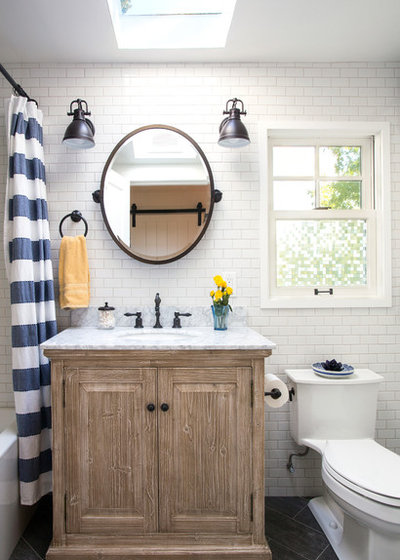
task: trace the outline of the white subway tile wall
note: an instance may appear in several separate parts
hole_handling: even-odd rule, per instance
[[[285,368],[305,367],[322,358],[335,358],[360,367],[368,367],[385,376],[379,399],[377,440],[393,451],[400,452],[400,332],[399,327],[400,293],[400,63],[277,64],[167,64],[7,65],[7,70],[39,104],[44,114],[44,134],[48,198],[54,272],[57,285],[59,241],[58,225],[63,216],[78,208],[89,222],[88,249],[91,278],[91,305],[97,306],[107,301],[114,306],[138,307],[151,304],[158,290],[164,304],[184,309],[185,305],[209,305],[209,295],[214,274],[235,273],[237,283],[232,305],[247,307],[249,325],[279,345],[266,362],[266,371],[284,376]],[[260,186],[259,182],[258,121],[267,120],[355,120],[388,121],[391,125],[393,307],[379,309],[260,309],[259,216]],[[184,258],[171,264],[152,266],[131,259],[115,245],[104,226],[99,205],[93,202],[91,193],[99,188],[102,169],[114,145],[128,132],[147,124],[168,124],[181,129],[197,141],[209,159],[217,188],[223,191],[223,200],[216,205],[211,225],[199,245]],[[266,493],[270,495],[314,495],[320,491],[320,460],[316,453],[295,460],[296,472],[291,474],[285,469],[289,454],[298,450],[289,433],[289,408],[288,404],[278,410],[265,410],[266,436]],[[79,97],[87,100],[96,128],[96,147],[90,151],[72,152],[60,143],[70,118],[66,114],[70,102]],[[10,330],[10,309],[4,263],[0,261],[0,407],[12,405]],[[243,119],[253,142],[247,147],[235,150],[217,146],[218,129],[227,99],[233,97],[243,99],[248,114]],[[5,138],[4,107],[0,106],[0,210],[3,214],[7,155]],[[57,310],[60,330],[70,325],[70,312]],[[65,223],[65,234],[73,235],[81,233],[82,224]],[[12,91],[8,83],[0,77],[0,97],[6,100]]]

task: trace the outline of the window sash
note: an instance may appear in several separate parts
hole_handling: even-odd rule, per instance
[[[315,210],[311,211],[272,211],[270,214],[270,223],[269,236],[270,240],[269,277],[270,293],[273,298],[279,295],[286,297],[295,295],[300,296],[314,296],[314,289],[325,290],[333,287],[333,295],[347,297],[354,293],[355,290],[362,292],[365,298],[374,294],[377,280],[376,275],[376,213],[373,209],[368,211],[362,210]],[[346,286],[334,286],[327,284],[316,284],[311,287],[296,286],[286,287],[277,286],[277,255],[276,222],[281,220],[300,221],[306,220],[309,221],[319,220],[323,221],[352,220],[365,220],[367,225],[366,257],[367,267],[367,278],[366,285]]]
[[[361,193],[361,198],[362,208],[369,209],[374,207],[374,198],[373,194],[374,186],[372,178],[373,178],[372,138],[354,138],[326,136],[322,137],[292,138],[273,138],[269,140],[269,151],[268,158],[270,162],[268,182],[270,186],[269,190],[269,209],[273,209],[273,181],[315,181],[315,208],[320,207],[320,189],[319,187],[321,182],[347,181],[361,181],[362,188]],[[325,146],[361,146],[361,174],[353,176],[346,175],[334,176],[326,176],[320,175],[319,164],[319,148]],[[315,149],[314,168],[314,174],[311,176],[285,176],[273,174],[273,147],[294,146],[312,147]]]

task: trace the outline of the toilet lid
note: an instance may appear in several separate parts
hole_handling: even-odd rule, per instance
[[[340,476],[343,483],[350,482],[349,487],[354,486],[362,493],[363,488],[370,497],[377,501],[386,502],[386,498],[398,500],[400,506],[400,456],[386,449],[373,440],[367,439],[363,440],[327,440],[324,455],[325,462],[329,465],[332,474],[332,470]]]

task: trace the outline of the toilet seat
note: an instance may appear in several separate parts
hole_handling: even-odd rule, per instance
[[[400,456],[386,449],[373,440],[369,439],[362,440],[327,440],[323,456],[323,467],[330,476],[349,489],[376,502],[400,508]]]

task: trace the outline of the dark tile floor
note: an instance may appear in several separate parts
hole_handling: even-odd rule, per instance
[[[309,499],[305,498],[277,497],[267,497],[265,504],[265,533],[272,552],[272,560],[338,560],[337,557],[316,520],[307,506]]]
[[[273,560],[338,560],[318,524],[307,507],[308,499],[304,498],[268,497],[266,501],[265,517],[266,535],[272,551]],[[51,496],[45,496],[39,503],[36,511],[31,521],[17,545],[9,560],[43,560],[51,539],[51,521],[52,517]]]

